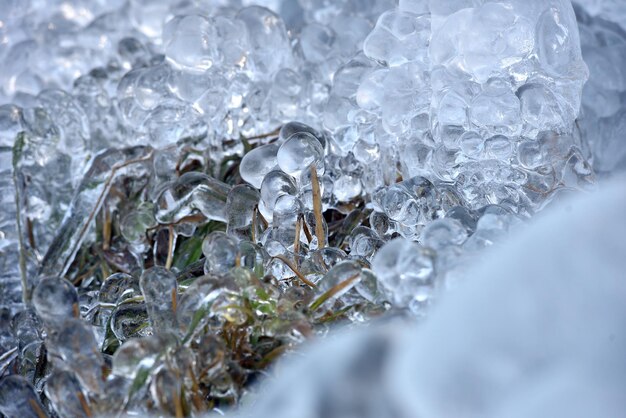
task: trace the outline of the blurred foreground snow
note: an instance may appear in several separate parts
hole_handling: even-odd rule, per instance
[[[438,417],[624,417],[626,407],[626,178],[621,178],[606,184],[598,192],[559,203],[536,218],[529,228],[511,237],[507,244],[488,253],[469,273],[470,280],[453,293],[446,296],[427,321],[421,324],[391,321],[354,332],[341,332],[309,349],[302,357],[288,359],[279,364],[279,380],[266,382],[257,401],[252,401],[238,416],[263,418]]]

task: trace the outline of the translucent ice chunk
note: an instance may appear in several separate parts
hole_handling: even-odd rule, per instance
[[[493,77],[513,77],[515,84],[509,94],[520,88],[533,77],[545,88],[553,89],[554,97],[543,100],[554,105],[562,118],[556,127],[565,131],[571,130],[571,126],[580,106],[581,88],[587,76],[587,70],[581,56],[578,31],[571,5],[565,0],[556,0],[528,4],[511,1],[485,4],[480,6],[466,2],[453,2],[442,5],[433,0],[430,4],[433,15],[432,38],[430,53],[433,68],[440,66],[468,76],[483,86]],[[492,116],[502,105],[496,98],[501,96],[481,99],[480,109],[493,109]],[[433,72],[433,83],[451,84],[440,77],[442,71]],[[545,123],[543,118],[537,122],[543,129],[554,129],[549,117]],[[434,101],[435,105],[443,99],[447,88],[438,91]],[[548,83],[537,77],[533,71],[552,78],[554,82]],[[534,52],[538,57],[537,68],[533,70],[530,56]],[[444,123],[435,109],[435,125]],[[515,126],[514,122],[507,119],[505,125]],[[480,111],[486,116],[491,113]]]
[[[120,150],[114,149],[103,152],[94,159],[77,189],[62,223],[43,260],[40,271],[41,275],[63,274],[69,267],[84,238],[93,216],[103,203],[102,195],[106,194],[111,186],[112,180],[118,177],[132,173],[137,176],[142,174],[141,163],[148,161],[151,156],[152,148],[142,146]]]
[[[148,312],[150,322],[155,332],[159,333],[174,329],[176,320],[175,315],[175,308],[177,296],[177,284],[176,277],[172,272],[161,267],[152,267],[142,273],[139,283],[141,291],[144,296],[146,309]]]
[[[364,41],[363,50],[367,56],[393,67],[409,62],[420,61],[424,63],[427,59],[427,51],[430,35],[430,19],[428,15],[417,15],[399,10],[389,10],[381,15],[377,21],[376,26]]]
[[[165,224],[175,223],[188,216],[199,213],[210,219],[224,221],[228,220],[224,211],[230,186],[218,180],[198,172],[190,172],[184,174],[164,188],[157,199],[157,207],[156,218],[158,222]]]
[[[419,14],[429,13],[428,0],[399,0],[399,8],[401,11],[408,12],[418,15]]]
[[[226,212],[228,215],[228,227],[237,229],[241,228],[245,228],[251,225],[253,219],[255,207],[258,203],[260,198],[260,193],[253,187],[246,185],[239,185],[232,188],[228,195],[226,205]]]
[[[266,209],[270,211],[273,211],[276,200],[282,195],[286,194],[295,195],[298,190],[294,179],[281,171],[275,170],[267,174],[263,180],[261,187],[261,197]]]
[[[238,246],[236,240],[232,237],[220,231],[216,231],[206,236],[202,244],[202,249],[203,253],[206,258],[204,269],[205,273],[222,274],[227,272],[236,265],[237,261]]]
[[[421,243],[436,250],[444,249],[449,246],[460,245],[465,241],[468,235],[467,231],[460,222],[452,218],[445,218],[436,220],[428,224],[421,232]]]
[[[488,92],[481,93],[471,102],[470,120],[475,126],[479,127],[480,131],[484,135],[490,135],[501,134],[511,136],[518,135],[521,130],[520,105],[520,101],[513,92],[509,91],[503,94],[497,95],[493,95]]]
[[[318,139],[314,136],[305,132],[292,134],[280,147],[277,154],[277,161],[280,168],[286,173],[297,178],[303,171],[308,169],[312,165],[315,167],[319,177],[324,174],[324,150]]]
[[[80,384],[72,372],[62,370],[55,370],[46,380],[45,392],[54,409],[60,417],[88,417],[92,414]]]
[[[170,62],[187,70],[202,72],[207,70],[214,65],[219,64],[220,57],[218,53],[216,30],[214,22],[210,19],[203,16],[195,15],[189,15],[185,16],[177,16],[170,20],[165,26],[163,30],[163,43],[166,56]]]
[[[258,74],[269,76],[273,74],[281,68],[286,67],[290,67],[293,60],[292,54],[286,29],[283,21],[278,16],[268,9],[257,6],[252,6],[240,10],[236,17],[245,23],[249,34],[250,52],[249,57],[252,61],[251,64]]]
[[[99,393],[103,387],[103,369],[104,361],[96,342],[92,327],[85,322],[78,319],[67,319],[58,329],[58,330],[50,335],[48,341],[48,348],[50,352],[57,356],[65,363],[65,367],[74,372],[84,388],[92,392]]]
[[[407,307],[415,302],[422,303],[429,299],[434,289],[435,270],[433,256],[430,251],[415,243],[402,238],[397,238],[384,245],[375,256],[372,262],[372,268],[390,301],[399,307]]]
[[[240,164],[239,169],[242,179],[249,183],[259,190],[264,177],[273,169],[277,166],[276,156],[279,148],[277,144],[268,144],[257,147],[245,154]]]
[[[104,303],[115,304],[125,299],[134,297],[140,295],[139,280],[135,277],[125,273],[116,273],[106,278],[101,287],[98,295],[99,301]]]
[[[333,50],[333,44],[335,41],[335,32],[330,28],[317,23],[312,23],[303,28],[299,38],[300,42],[300,47],[306,60],[313,63],[318,63],[324,61]]]
[[[33,305],[38,315],[47,326],[55,326],[59,325],[69,318],[79,316],[78,295],[73,285],[65,279],[55,277],[53,278],[46,278],[40,281],[34,290],[32,299]]]
[[[0,412],[7,417],[38,418],[47,417],[45,410],[33,388],[24,378],[18,375],[4,376],[0,381]]]

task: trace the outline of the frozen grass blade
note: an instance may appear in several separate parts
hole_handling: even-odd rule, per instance
[[[316,223],[315,228],[315,232],[318,242],[318,248],[324,247],[326,242],[323,224],[322,201],[321,196],[320,185],[315,165],[311,165],[310,167],[312,187],[313,197],[313,206],[315,219]]]

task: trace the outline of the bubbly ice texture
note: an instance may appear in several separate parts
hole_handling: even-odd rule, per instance
[[[438,296],[436,289],[454,288],[466,279],[466,265],[489,246],[498,246],[507,234],[565,190],[584,188],[593,180],[594,170],[604,176],[624,167],[623,127],[623,29],[578,10],[582,49],[568,1],[518,1],[338,0],[270,0],[239,10],[226,2],[113,1],[109,2],[55,2],[47,8],[32,7],[37,3],[9,1],[0,13],[0,102],[16,103],[0,107],[0,267],[1,304],[19,310],[21,275],[27,301],[33,288],[33,310],[20,312],[10,327],[0,327],[2,348],[17,344],[0,363],[0,374],[17,366],[23,375],[32,375],[45,329],[48,345],[67,359],[51,365],[59,373],[75,355],[81,367],[59,378],[67,386],[98,392],[112,404],[126,405],[130,377],[149,373],[152,380],[129,408],[141,416],[144,400],[174,416],[177,367],[187,367],[188,346],[171,353],[177,365],[148,370],[125,356],[153,334],[192,332],[196,312],[211,311],[199,324],[244,323],[249,312],[263,312],[271,306],[241,266],[264,278],[281,311],[326,295],[323,309],[348,304],[389,306],[421,316]],[[45,286],[79,266],[81,248],[128,272],[106,277],[86,272],[70,291],[63,280],[46,298]],[[84,337],[90,350],[110,352],[120,343],[119,374],[103,382],[97,371],[103,360],[86,354],[74,341]],[[228,365],[222,361],[215,376],[205,377],[215,393],[232,391],[234,374],[219,375]],[[320,285],[317,293],[306,287],[272,287],[293,280],[307,280]],[[583,115],[576,121],[586,69],[580,58],[581,49],[592,76],[582,95]],[[48,397],[58,411],[60,397],[53,373]],[[191,254],[206,258],[193,263],[177,280],[174,276]],[[107,242],[106,226],[119,223],[120,235]],[[225,349],[206,337],[205,356]],[[158,349],[148,348],[145,367],[157,364]],[[197,274],[208,275],[187,289],[186,279]],[[363,322],[362,312],[347,311],[350,321]],[[79,309],[89,327],[74,327]],[[250,305],[238,310],[241,293],[250,298]],[[69,394],[66,406],[74,411],[77,399]]]
[[[390,301],[398,306],[418,309],[416,305],[427,301],[434,289],[435,272],[433,254],[424,248],[403,238],[397,238],[384,245],[377,253],[372,262],[372,268]]]
[[[540,1],[521,2],[513,1],[472,5],[466,2],[440,3],[431,1],[432,31],[429,53],[432,68],[431,79],[433,87],[431,126],[434,140],[450,149],[461,148],[460,161],[453,165],[444,160],[440,162],[443,175],[453,179],[459,179],[472,174],[472,159],[487,160],[479,165],[492,164],[505,168],[511,166],[513,176],[526,177],[524,172],[515,172],[515,160],[525,158],[521,150],[503,152],[504,143],[496,145],[500,150],[490,152],[489,148],[495,138],[505,136],[512,145],[526,139],[534,140],[547,132],[555,133],[559,141],[572,147],[579,159],[585,159],[583,148],[572,134],[575,130],[574,122],[579,112],[582,87],[587,78],[588,70],[582,59],[578,30],[570,2],[557,0],[548,2]],[[538,185],[535,177],[512,182],[517,184],[514,199],[528,199],[532,205],[542,204],[532,192],[538,187],[555,189],[555,184]],[[481,180],[483,192],[501,194],[510,180],[501,175],[495,178]],[[468,133],[473,135],[472,140],[482,138],[483,155],[466,146]],[[560,160],[544,154],[542,165],[555,167],[559,171],[563,170]],[[586,173],[578,172],[577,176],[582,179],[586,177]],[[482,205],[486,196],[476,196]],[[469,161],[462,161],[469,151]]]
[[[279,367],[283,372],[280,378],[266,380],[254,406],[243,408],[232,417],[286,418],[296,415],[308,418],[340,418],[350,412],[380,418],[424,416],[441,417],[510,417],[588,415],[619,416],[625,408],[623,371],[626,366],[623,355],[624,333],[615,330],[622,328],[626,285],[623,280],[626,222],[622,215],[626,208],[623,186],[624,177],[619,177],[596,193],[580,196],[549,209],[526,230],[510,237],[504,245],[465,266],[470,272],[466,282],[439,304],[427,321],[419,323],[389,320],[358,330],[337,330],[326,339],[308,347],[304,355],[285,358]],[[286,400],[283,393],[296,385],[302,389]],[[320,361],[330,366],[320,369]]]
[[[471,115],[474,111],[479,119],[471,121],[489,135],[494,135],[499,122],[495,120],[481,126],[483,113],[496,113],[505,111],[497,100],[502,100],[502,95],[515,95],[522,101],[521,114],[508,121],[505,115],[500,115],[502,125],[513,129],[517,124],[525,135],[532,135],[534,131],[554,130],[569,133],[580,106],[580,91],[587,77],[587,70],[581,56],[579,36],[574,13],[569,2],[560,0],[520,2],[513,0],[508,2],[488,3],[474,7],[454,3],[443,5],[437,2],[431,2],[432,22],[432,38],[429,51],[433,69],[433,82],[441,87],[433,98],[434,118],[433,123],[436,138],[444,136],[447,116],[451,109],[440,115],[438,110],[440,103],[449,92],[454,92],[465,105]],[[532,108],[524,105],[523,100],[532,94],[519,89],[527,84],[544,88],[542,102],[552,94],[559,104],[555,121],[547,121]],[[452,76],[460,77],[461,82],[456,85],[446,79]],[[469,131],[468,120],[458,120],[460,126]],[[484,92],[496,82],[499,89]],[[485,100],[483,105],[476,104],[477,100]]]

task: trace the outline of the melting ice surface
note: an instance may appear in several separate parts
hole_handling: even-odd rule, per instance
[[[530,217],[573,192],[587,189],[626,168],[625,126],[626,52],[625,11],[620,1],[584,0],[574,6],[567,0],[439,0],[324,0],[221,1],[44,1],[4,1],[0,16],[0,414],[40,416],[49,408],[60,416],[127,413],[200,414],[208,411],[199,398],[221,407],[238,403],[252,381],[270,360],[338,320],[356,324],[388,312],[430,322],[429,312],[437,302],[467,306],[447,294],[471,279],[467,267],[487,249],[528,224]],[[443,417],[457,412],[437,409],[437,395],[452,399],[451,408],[490,399],[479,391],[517,376],[519,365],[496,349],[484,353],[486,383],[464,400],[454,398],[466,387],[406,384],[422,394],[410,408]],[[332,416],[354,404],[327,391],[319,395],[332,400],[323,416]],[[456,353],[443,351],[431,366],[452,369]],[[369,361],[385,361],[387,343],[375,344]],[[373,403],[358,416],[392,414]],[[231,351],[236,339],[247,342],[244,357]],[[491,304],[495,316],[504,305]],[[444,337],[428,336],[429,345]],[[480,406],[463,408],[481,414]]]

